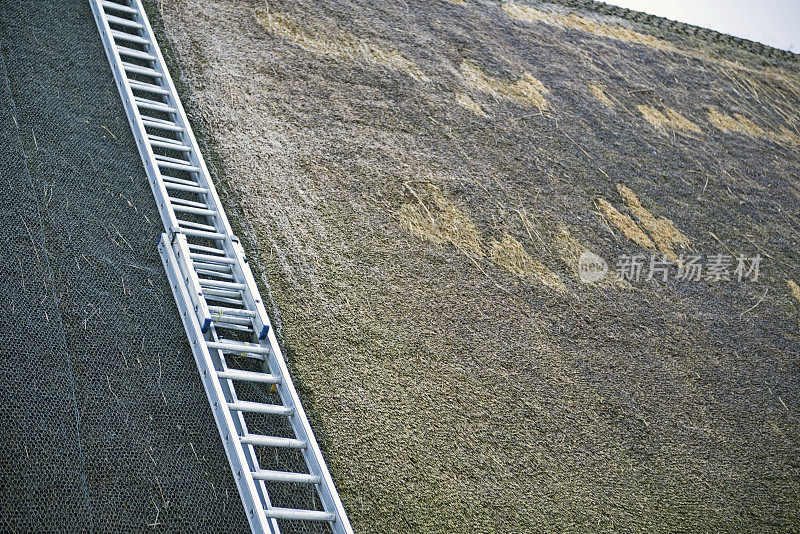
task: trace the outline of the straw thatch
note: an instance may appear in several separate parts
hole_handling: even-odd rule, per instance
[[[800,267],[800,182],[798,62],[769,59],[660,30],[651,35],[647,26],[543,3],[273,0],[268,2],[165,0],[159,7],[187,88],[187,103],[212,157],[225,200],[272,295],[286,351],[344,502],[358,532],[522,532],[580,530],[790,530],[800,523],[798,458],[800,398],[798,303],[792,296]],[[668,280],[607,278],[595,284],[581,282],[579,263],[584,251],[599,255],[613,271],[622,254],[762,256],[757,281],[678,280],[676,264]]]

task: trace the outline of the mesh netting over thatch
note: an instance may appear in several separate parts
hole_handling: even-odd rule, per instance
[[[247,524],[156,248],[162,225],[87,1],[5,1],[0,8],[0,203],[0,209],[2,343],[0,347],[3,434],[0,452],[0,529],[7,532],[130,531],[245,531]]]

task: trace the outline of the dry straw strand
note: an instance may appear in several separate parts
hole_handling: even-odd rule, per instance
[[[381,47],[369,41],[345,32],[340,32],[336,35],[324,37],[307,32],[281,14],[271,13],[268,9],[257,14],[257,19],[266,30],[276,37],[280,37],[292,42],[303,49],[316,55],[338,59],[355,59],[382,66],[404,72],[419,81],[426,82],[430,80],[414,62],[406,58],[395,50]]]
[[[724,113],[714,107],[710,107],[707,114],[708,119],[710,123],[721,131],[726,132],[733,132],[786,145],[793,145],[800,146],[800,136],[783,126],[778,131],[765,129],[758,125],[750,119],[739,113],[736,113],[732,116]]]
[[[670,120],[670,125],[673,129],[677,130],[690,131],[697,134],[702,134],[702,130],[697,125],[686,118],[676,110],[672,108],[666,108],[667,114]]]
[[[553,289],[564,292],[565,288],[559,277],[543,264],[535,259],[526,251],[521,243],[512,236],[506,233],[501,240],[492,240],[489,245],[490,252],[489,257],[496,264],[505,268],[514,274],[521,277],[529,277],[537,279],[543,284]]]
[[[689,246],[689,240],[674,224],[671,220],[663,217],[656,217],[642,205],[637,196],[623,184],[617,183],[617,189],[628,207],[635,215],[643,228],[647,231],[660,252],[677,263],[678,258],[673,248],[674,246],[685,247]]]
[[[411,234],[438,244],[451,244],[475,262],[476,258],[482,258],[486,256],[480,235],[474,222],[466,215],[450,200],[443,195],[439,187],[429,182],[405,182],[405,187],[415,199],[402,204],[399,213],[401,224]],[[535,279],[546,286],[559,291],[564,291],[565,287],[557,275],[543,264],[532,257],[524,248],[522,244],[510,235],[505,232],[501,240],[491,240],[488,245],[488,259],[519,277]]]
[[[639,111],[647,121],[660,130],[668,128],[680,133],[687,132],[692,132],[698,134],[702,133],[701,129],[695,124],[686,118],[676,110],[671,108],[665,108],[666,114],[654,107],[649,105],[636,105]]]
[[[503,8],[511,17],[524,22],[542,22],[559,27],[577,30],[603,37],[611,38],[622,41],[636,43],[662,50],[678,51],[673,45],[666,41],[619,26],[604,24],[588,18],[573,13],[565,14],[552,11],[543,11],[533,7],[513,2],[503,3]]]
[[[479,104],[475,101],[468,95],[462,92],[456,92],[456,101],[459,105],[480,117],[485,118],[487,117],[487,115]]]
[[[403,203],[399,212],[400,221],[404,228],[412,234],[438,244],[451,243],[460,251],[472,257],[483,257],[484,253],[480,244],[480,236],[476,227],[472,220],[459,209],[454,203],[445,197],[437,186],[423,181],[419,192],[413,183],[407,182],[405,186],[415,198],[414,202]]]
[[[800,302],[800,287],[795,281],[791,280],[787,280],[787,284],[790,290],[791,295],[799,302]]]
[[[605,91],[605,87],[595,84],[590,84],[589,88],[593,95],[597,98],[607,106],[613,108],[614,104],[608,96]]]
[[[491,95],[496,99],[510,101],[526,107],[535,106],[541,111],[547,109],[547,102],[544,96],[548,91],[543,84],[529,73],[525,72],[522,79],[512,83],[486,74],[474,63],[468,60],[463,60],[460,69],[465,80],[469,85],[476,89]]]
[[[656,246],[650,238],[636,223],[631,217],[620,212],[604,198],[599,198],[597,202],[600,209],[609,222],[622,231],[624,235],[636,243],[645,248],[654,251],[656,250]]]

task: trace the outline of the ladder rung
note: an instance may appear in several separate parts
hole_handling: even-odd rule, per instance
[[[212,317],[214,324],[222,328],[240,331],[252,331],[252,325],[251,320],[241,317],[221,316]]]
[[[249,333],[255,333],[251,326],[247,326],[235,323],[227,322],[223,320],[214,322],[216,328]]]
[[[216,255],[218,254],[220,258],[225,257],[225,251],[220,249],[195,244],[191,243],[187,243],[190,250],[194,250],[207,253],[212,255]]]
[[[106,19],[109,23],[113,23],[128,27],[139,29],[143,29],[145,26],[135,21],[112,15],[106,14]]]
[[[192,264],[198,273],[202,272],[211,276],[233,281],[234,279],[234,275],[230,265],[226,264],[209,264],[202,262],[193,260]],[[190,260],[192,255],[190,254]]]
[[[163,160],[162,157],[157,155],[156,158],[156,163],[159,167],[172,169],[179,170],[187,172],[199,172],[201,168],[188,164],[184,164],[173,162],[174,161]]]
[[[252,473],[253,478],[257,480],[261,480],[273,482],[287,482],[313,484],[319,484],[321,481],[321,477],[309,474],[268,470],[259,470]]]
[[[154,94],[167,95],[171,93],[169,91],[157,85],[139,81],[140,80],[127,80],[132,89],[134,89],[152,93]]]
[[[164,185],[166,188],[171,189],[194,193],[201,194],[206,194],[210,191],[206,188],[195,186],[191,186],[177,183],[169,182],[165,180]]]
[[[277,376],[267,373],[262,373],[247,371],[233,369],[229,369],[226,371],[217,371],[218,378],[257,383],[276,384],[281,383],[281,378]]]
[[[119,54],[131,57],[153,61],[157,59],[156,57],[148,53],[133,49],[121,46],[117,46],[117,50]]]
[[[159,174],[163,181],[167,181],[178,184],[189,186],[199,187],[198,183],[194,181],[178,178],[168,175],[160,174]]]
[[[248,434],[239,438],[241,443],[245,444],[265,446],[280,448],[304,449],[306,446],[306,442],[301,440],[290,438],[267,436],[251,434]]]
[[[152,146],[154,146],[182,152],[189,152],[192,150],[191,148],[179,143],[167,141],[163,141],[159,139],[154,139],[153,136],[148,136],[148,140]]]
[[[181,219],[177,219],[179,226],[183,229],[188,229],[204,231],[209,232],[213,232],[217,229],[213,226],[185,220]]]
[[[149,40],[137,35],[111,29],[110,34],[116,39],[120,39],[139,44],[149,45],[150,44]]]
[[[168,105],[164,103],[138,97],[134,97],[134,101],[137,107],[141,108],[154,110],[163,112],[168,113],[176,113],[177,109]]]
[[[169,197],[169,201],[176,206],[180,206],[184,208],[194,208],[200,210],[207,210],[211,211],[206,205],[201,202],[196,202],[177,197]]]
[[[206,291],[205,294],[206,301],[213,301],[218,302],[224,304],[239,305],[244,304],[241,298],[237,299],[214,295],[208,291]]]
[[[244,332],[253,333],[253,327],[245,324],[241,324],[234,322],[225,321],[223,317],[223,319],[214,321],[214,325],[217,329],[217,332],[224,328],[226,330],[234,330],[237,332]]]
[[[138,13],[135,9],[128,6],[112,2],[106,0],[102,0],[98,3],[104,7],[115,9],[122,12],[133,14]]]
[[[291,407],[244,401],[239,401],[232,403],[228,403],[228,408],[235,411],[275,415],[288,416],[293,415],[294,411]]]
[[[202,262],[193,259],[193,265],[198,271],[203,270],[211,272],[215,275],[219,276],[224,273],[227,275],[232,272],[229,264],[209,263]],[[190,258],[195,255],[190,254]]]
[[[142,121],[144,125],[170,131],[180,132],[184,131],[183,127],[179,126],[172,122],[164,120],[151,117],[142,117]]]
[[[255,312],[245,309],[239,309],[224,307],[218,307],[210,306],[209,311],[212,315],[214,314],[232,316],[251,317],[251,318],[256,316]]]
[[[154,69],[133,64],[125,62],[121,62],[121,65],[126,72],[130,72],[147,76],[159,78],[164,75],[158,71]]]
[[[229,271],[225,273],[225,268],[211,269],[207,269],[201,264],[194,263],[195,272],[199,275],[210,276],[214,276],[228,280],[234,280],[234,276]]]
[[[229,282],[207,279],[199,278],[199,282],[201,287],[211,287],[230,290],[238,290],[240,291],[245,289],[246,285],[241,283]]]
[[[170,138],[156,135],[152,134],[147,134],[148,140],[154,141],[158,141],[166,143],[170,143],[177,144],[183,146],[182,141],[179,139]]]
[[[239,292],[227,290],[215,289],[211,288],[207,288],[203,291],[206,295],[214,297],[220,297],[228,299],[233,299],[242,298]]]
[[[183,165],[191,165],[191,162],[186,160],[157,154],[156,153],[155,158],[160,162],[166,162],[178,164]]]
[[[204,208],[196,208],[188,206],[172,203],[172,207],[174,211],[206,216],[215,217],[217,216],[217,212],[213,210],[209,210]],[[209,228],[216,229],[213,227],[207,227]]]
[[[268,355],[270,351],[269,347],[264,347],[257,345],[239,343],[206,341],[206,345],[211,349],[215,349],[227,352],[237,353],[252,354]]]
[[[226,236],[223,234],[216,232],[211,232],[184,228],[180,231],[188,236],[190,236],[208,239],[215,240],[224,240]]]
[[[275,519],[298,520],[313,521],[330,522],[334,520],[334,515],[323,511],[293,509],[274,507],[264,511],[266,516],[266,517]]]
[[[224,256],[215,256],[204,254],[190,253],[190,257],[192,260],[213,263],[218,263],[222,264],[231,265],[235,264],[235,260]]]
[[[192,201],[177,197],[170,197],[170,201],[174,204],[179,204],[185,206],[197,208],[202,209],[207,208],[206,204],[194,201]]]

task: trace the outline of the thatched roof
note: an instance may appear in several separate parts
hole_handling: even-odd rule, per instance
[[[788,529],[800,522],[798,459],[800,263],[800,82],[796,57],[653,18],[608,16],[609,8],[586,9],[539,2],[284,0],[264,2],[173,0],[158,5],[195,121],[213,158],[219,183],[271,291],[287,354],[346,507],[358,532],[530,532],[544,530]],[[639,254],[663,267],[652,279],[609,276],[593,284],[580,281],[578,259],[590,251],[613,267]],[[762,258],[758,277],[738,271],[738,256]],[[696,261],[698,255],[705,270],[698,281],[677,271]]]

